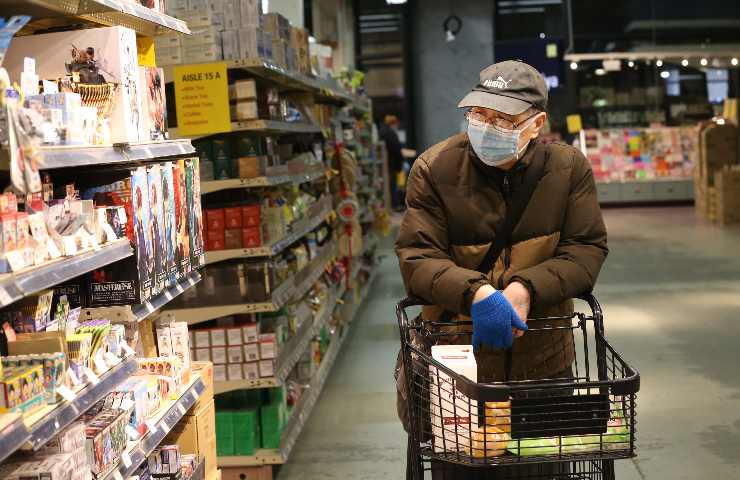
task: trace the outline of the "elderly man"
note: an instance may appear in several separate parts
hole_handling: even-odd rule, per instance
[[[467,132],[450,137],[423,153],[414,164],[407,186],[407,208],[395,246],[407,292],[433,304],[422,311],[423,320],[449,319],[461,314],[473,318],[473,337],[457,338],[457,343],[473,343],[478,364],[478,382],[505,381],[505,350],[512,346],[511,379],[568,378],[575,355],[571,336],[563,330],[527,336],[526,319],[531,316],[562,315],[572,311],[571,299],[592,289],[608,252],[605,227],[599,207],[591,167],[579,150],[565,144],[544,144],[537,140],[547,118],[547,90],[544,79],[534,68],[520,61],[506,61],[489,66],[480,73],[480,82],[458,105],[467,109]],[[458,474],[444,478],[471,478],[472,473],[453,468]],[[399,401],[399,414],[404,420],[406,403]]]

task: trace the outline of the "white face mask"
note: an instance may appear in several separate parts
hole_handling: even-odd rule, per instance
[[[531,139],[527,140],[526,144],[520,149],[518,149],[519,141],[521,134],[529,128],[533,124],[533,119],[526,123],[522,129],[510,130],[484,123],[473,119],[468,119],[468,135],[471,146],[480,160],[487,165],[497,167],[508,163],[519,158],[521,154],[525,151]]]

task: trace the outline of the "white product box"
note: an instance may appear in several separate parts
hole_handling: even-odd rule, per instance
[[[140,67],[139,66],[140,81],[144,88],[142,92],[142,130],[140,133],[140,139],[147,141],[154,141],[167,140],[169,137],[167,123],[167,114],[164,72],[162,68],[152,67]]]
[[[224,60],[236,60],[240,58],[238,34],[237,30],[225,30],[221,32],[222,47],[222,51]]]
[[[199,45],[187,47],[183,47],[183,58],[185,63],[206,63],[221,60],[222,58],[220,40],[218,44]]]
[[[139,81],[136,35],[133,30],[123,27],[105,27],[25,36],[13,38],[2,65],[8,72],[11,79],[19,79],[24,66],[24,57],[36,58],[36,73],[43,79],[52,79],[65,76],[69,66],[80,65],[82,72],[90,69],[82,68],[91,58],[99,67],[97,74],[85,79],[89,82],[110,82],[118,85],[114,97],[110,119],[111,143],[122,143],[138,141],[142,118],[141,109],[141,96],[144,88]],[[77,50],[76,58],[72,58],[75,46]]]
[[[156,328],[157,344],[159,356],[165,357],[169,357],[173,356],[173,352],[170,331],[169,327],[165,326],[164,327]]]
[[[247,101],[241,101],[230,105],[230,113],[232,121],[250,120],[259,119],[259,110],[257,100],[249,100]]]
[[[473,401],[469,409],[470,399],[455,389],[455,381],[448,375],[437,369],[434,365],[430,365],[430,404],[431,420],[435,452],[454,451],[469,451],[472,432],[478,425],[477,402]],[[473,381],[477,381],[477,366],[472,345],[440,345],[432,347],[432,357],[438,362],[457,373],[464,376]]]
[[[163,35],[159,35],[154,37],[155,49],[155,53],[158,50],[182,46],[181,34],[165,34]]]
[[[243,365],[243,371],[244,379],[249,380],[256,380],[260,378],[260,374],[258,362],[249,362],[244,364]]]
[[[189,50],[189,47],[204,45],[220,44],[220,31],[212,26],[202,28],[192,29],[191,28],[192,34],[188,36],[183,36],[182,41],[182,45],[185,50]]]
[[[181,361],[184,370],[189,370],[191,361],[190,354],[190,349],[188,333],[188,326],[186,322],[173,322],[169,324],[172,351],[173,355],[179,357]]]
[[[238,346],[231,346],[227,348],[227,363],[242,363],[244,360],[243,353],[241,344]]]
[[[272,359],[277,357],[277,339],[275,334],[261,334],[259,343],[260,347],[260,359]]]
[[[227,362],[226,351],[226,347],[211,347],[211,361],[215,364],[226,364]]]
[[[243,339],[245,343],[254,343],[258,342],[259,338],[259,322],[252,322],[242,326],[242,333]]]
[[[178,19],[185,21],[191,30],[209,27],[212,25],[212,17],[210,9],[190,9],[186,10],[179,10],[177,16]]]
[[[230,380],[240,380],[244,379],[243,371],[241,362],[238,364],[231,364],[227,366],[228,378]]]
[[[172,47],[174,48],[160,49],[155,49],[156,58],[157,64],[161,66],[181,64],[183,62],[182,49],[181,47]]]
[[[216,329],[210,329],[210,336],[211,346],[215,347],[226,346],[226,336],[225,329]]]
[[[210,341],[210,334],[209,330],[194,330],[195,343],[195,347],[200,348],[207,348],[211,346]]]
[[[274,365],[274,360],[270,359],[271,360],[261,360],[257,363],[259,363],[259,373],[261,378],[270,377],[274,376],[275,372]]]
[[[243,346],[244,360],[248,362],[260,360],[260,351],[258,343],[250,343],[252,344],[247,344]]]
[[[225,381],[228,379],[227,376],[227,366],[225,365],[214,365],[213,368],[213,375],[214,381]]]
[[[230,346],[239,345],[243,345],[242,334],[242,330],[238,326],[234,328],[226,328],[227,340],[227,344]]]
[[[196,348],[195,351],[195,355],[196,361],[200,362],[205,361],[210,361],[210,348]]]
[[[260,0],[240,0],[241,23],[242,27],[259,27],[260,25],[261,9]]]
[[[244,80],[238,80],[229,85],[229,96],[230,100],[250,100],[258,98],[258,92],[256,80],[252,79],[248,79]]]
[[[224,29],[232,30],[236,30],[241,28],[241,13],[239,5],[238,0],[226,0],[224,3]]]

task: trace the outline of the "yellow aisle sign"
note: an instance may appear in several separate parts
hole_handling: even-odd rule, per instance
[[[173,73],[174,81],[178,136],[183,137],[197,136],[231,131],[227,76],[227,66],[225,62],[175,66]]]
[[[138,65],[146,67],[156,67],[155,50],[154,41],[152,37],[142,36],[137,36]]]
[[[579,133],[582,129],[582,120],[580,114],[567,115],[566,119],[568,132],[572,134]]]

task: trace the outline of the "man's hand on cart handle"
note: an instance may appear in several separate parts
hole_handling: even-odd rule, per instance
[[[521,320],[526,323],[529,315],[531,302],[529,289],[522,283],[515,281],[511,283],[504,289],[503,294],[509,301]],[[524,335],[524,330],[514,329],[514,336],[518,338]]]
[[[528,327],[520,318],[517,312],[502,291],[495,290],[491,285],[484,285],[476,292],[471,309],[471,315],[473,322],[473,347],[477,351],[481,344],[494,348],[508,348],[513,344],[514,329],[526,331]]]

